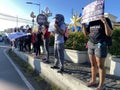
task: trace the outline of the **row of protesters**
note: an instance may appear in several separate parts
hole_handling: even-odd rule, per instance
[[[31,52],[31,35],[27,35],[27,36],[20,37],[18,41],[19,41],[19,50],[22,51],[26,51]],[[30,28],[25,32],[27,33],[31,33],[32,29]]]
[[[32,29],[30,28],[25,32],[28,33],[32,33],[30,34],[19,38],[19,47],[20,51],[25,51],[26,53],[26,51],[30,53],[32,52],[31,44],[33,47],[33,52],[35,53],[35,57],[39,57],[39,56],[41,52],[40,47],[42,40],[42,32],[40,28],[37,32],[32,32]]]

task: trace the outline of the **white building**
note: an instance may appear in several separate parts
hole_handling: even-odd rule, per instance
[[[113,27],[116,22],[117,17],[113,15],[108,13],[104,13],[104,16],[109,18],[111,20]]]

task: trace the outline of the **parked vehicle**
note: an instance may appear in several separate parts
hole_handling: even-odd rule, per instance
[[[3,40],[3,36],[1,34],[0,36],[0,42],[4,41]]]

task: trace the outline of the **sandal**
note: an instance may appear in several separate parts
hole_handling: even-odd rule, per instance
[[[104,85],[103,87],[97,87],[96,90],[104,90],[105,89]]]
[[[96,85],[97,84],[93,82],[89,82],[85,85],[88,87],[91,87]]]

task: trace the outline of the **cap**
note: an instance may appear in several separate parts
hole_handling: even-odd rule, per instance
[[[56,14],[54,18],[58,20],[59,21],[63,21],[64,23],[64,16],[61,14]]]

